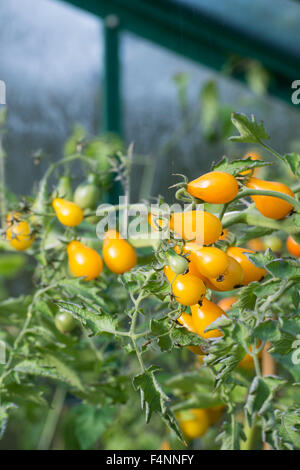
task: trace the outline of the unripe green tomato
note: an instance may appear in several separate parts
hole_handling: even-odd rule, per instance
[[[279,237],[275,236],[270,236],[265,238],[264,239],[264,247],[265,249],[269,248],[273,251],[276,252],[280,252],[282,248],[283,244],[281,239]]]
[[[75,328],[76,324],[76,323],[72,315],[67,312],[61,312],[57,313],[54,320],[56,328],[62,333],[66,333],[71,331]]]
[[[77,187],[74,193],[74,201],[77,205],[83,209],[92,209],[96,208],[98,202],[101,196],[101,191],[96,185],[91,183],[82,184]]]
[[[72,200],[72,191],[71,178],[68,176],[63,176],[59,178],[58,184],[56,189],[56,193],[55,197],[67,199],[65,200]]]
[[[182,274],[188,271],[189,264],[188,260],[184,257],[180,255],[173,253],[168,253],[167,256],[167,261],[169,266],[174,273],[178,274]]]

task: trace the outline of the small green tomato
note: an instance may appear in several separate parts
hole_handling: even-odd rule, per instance
[[[67,312],[61,312],[57,313],[54,320],[56,328],[62,333],[66,333],[71,331],[75,328],[76,324],[76,323],[72,315]]]

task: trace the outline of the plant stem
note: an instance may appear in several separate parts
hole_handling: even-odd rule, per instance
[[[232,202],[236,201],[242,198],[249,196],[265,196],[274,197],[285,200],[287,202],[288,202],[299,211],[300,211],[300,202],[298,201],[294,198],[284,193],[268,190],[246,189],[241,192],[235,197]]]
[[[57,426],[63,407],[67,391],[65,387],[61,386],[58,386],[55,391],[50,409],[48,413],[44,427],[40,437],[39,444],[38,442],[37,450],[47,450],[51,448],[51,447]]]

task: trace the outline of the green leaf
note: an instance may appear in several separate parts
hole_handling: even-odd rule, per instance
[[[174,417],[168,408],[167,403],[169,400],[168,396],[162,390],[155,376],[155,372],[158,370],[156,366],[153,366],[133,378],[133,383],[136,390],[140,391],[141,397],[141,405],[143,410],[144,408],[146,415],[146,422],[149,422],[151,415],[155,412],[161,415],[161,416],[171,430],[172,429],[180,440],[182,440],[182,434],[178,425]]]
[[[257,282],[253,282],[247,286],[241,289],[240,288],[239,296],[239,300],[235,303],[235,307],[240,309],[243,310],[254,310],[257,298],[256,293],[256,287],[258,283]]]
[[[251,386],[250,386],[248,395],[245,407],[245,411],[248,422],[250,427],[252,427],[257,414],[261,413],[263,409],[266,405],[270,403],[271,391],[269,387],[264,379],[256,376],[253,380]]]
[[[300,155],[296,153],[291,153],[284,155],[284,159],[285,159],[292,172],[292,173],[296,175],[298,171],[299,163],[300,159]]]
[[[72,412],[75,416],[74,421],[74,431],[77,439],[80,445],[80,448],[84,450],[90,449],[98,440],[106,429],[112,422],[115,414],[115,410],[107,406],[100,408],[86,404],[82,404],[75,407]]]
[[[259,143],[263,140],[267,140],[270,138],[264,127],[262,123],[258,124],[254,116],[252,115],[250,120],[246,115],[238,113],[232,113],[232,117],[231,119],[234,126],[236,127],[240,134],[239,136],[233,136],[228,139],[235,142],[252,143]]]
[[[29,359],[19,362],[14,368],[15,371],[27,374],[50,378],[56,380],[66,383],[80,390],[83,390],[83,386],[79,377],[75,371],[68,365],[61,360],[58,356],[53,354],[47,353],[42,358],[36,359]]]
[[[286,411],[282,411],[276,410],[276,419],[280,422],[279,429],[279,433],[282,440],[286,443],[291,443],[296,449],[300,449],[300,408],[296,409],[290,409]]]
[[[253,239],[254,238],[258,238],[263,237],[270,234],[274,232],[274,230],[272,229],[261,227],[247,227],[247,229],[239,238],[239,244],[240,246],[244,246],[248,241]]]
[[[269,262],[265,265],[267,270],[275,277],[279,278],[283,280],[290,279],[300,279],[300,264],[295,261],[286,259],[280,259]]]
[[[265,253],[260,252],[254,253],[244,252],[245,256],[256,266],[261,268],[265,268],[268,263],[269,263],[275,259],[274,255],[270,249],[267,249]]]
[[[150,327],[152,333],[156,338],[159,347],[160,347],[161,351],[166,351],[171,349],[173,345],[172,341],[170,337],[170,321],[164,318],[159,320],[153,319],[151,320]]]
[[[171,337],[174,344],[179,347],[192,346],[198,346],[207,345],[206,341],[202,339],[200,335],[191,332],[186,329],[185,327],[181,326],[177,326],[174,328],[172,328],[171,333]]]
[[[271,164],[270,162],[266,162],[258,160],[251,160],[251,158],[229,161],[227,157],[223,155],[223,158],[217,163],[212,165],[212,171],[223,171],[231,174],[234,176],[240,175],[244,171],[255,168],[262,167],[270,166]]]
[[[74,316],[74,318],[82,322],[82,324],[91,330],[95,334],[107,333],[112,334],[116,333],[117,320],[111,316],[107,314],[102,313],[96,314],[83,307],[80,305],[69,302],[61,301],[55,303],[61,310],[69,313]]]
[[[274,342],[275,341],[279,341],[281,337],[281,333],[279,329],[278,321],[268,320],[262,323],[261,323],[256,327],[254,331],[254,335],[264,341]]]

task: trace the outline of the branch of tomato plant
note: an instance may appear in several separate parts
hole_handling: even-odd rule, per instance
[[[283,281],[282,285],[280,287],[277,292],[270,296],[268,298],[259,308],[258,311],[262,313],[265,313],[272,304],[281,298],[281,296],[297,283],[297,281],[291,280],[285,280],[287,281]]]
[[[25,321],[20,331],[15,340],[8,359],[3,369],[2,373],[0,377],[0,390],[4,380],[12,371],[12,369],[9,369],[11,366],[16,353],[18,347],[29,327],[32,317],[33,309],[36,302],[39,297],[46,292],[59,286],[60,282],[59,281],[52,284],[37,290],[32,299],[31,303],[29,304]]]
[[[299,211],[300,211],[300,202],[298,201],[294,198],[284,193],[279,192],[275,191],[265,190],[246,189],[242,191],[230,202],[234,202],[242,198],[249,196],[267,196],[274,197],[285,200],[287,202],[288,202]]]
[[[276,220],[267,218],[263,216],[255,209],[255,205],[253,204],[243,211],[236,211],[229,213],[225,214],[225,216],[223,224],[223,228],[227,228],[233,225],[241,223],[253,226],[268,228],[272,229],[275,231],[281,230],[291,235],[300,233],[300,227],[296,226],[288,217],[282,220]]]

